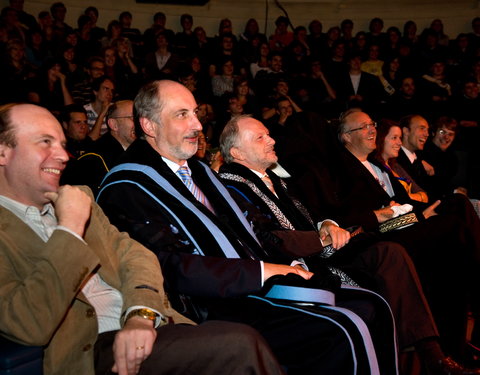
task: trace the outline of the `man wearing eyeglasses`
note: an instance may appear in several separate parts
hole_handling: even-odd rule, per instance
[[[458,124],[456,120],[447,116],[442,116],[433,123],[433,133],[432,138],[428,140],[422,153],[422,159],[429,163],[433,168],[434,173],[429,178],[429,186],[423,187],[428,189],[429,197],[435,199],[451,193],[457,188],[461,187],[465,188],[467,185],[465,180],[461,181],[455,177],[460,166],[459,161],[455,152],[451,146],[456,137],[458,129]]]
[[[136,138],[134,130],[133,111],[133,101],[129,100],[123,100],[115,103],[110,106],[106,115],[106,121],[108,128],[108,132],[101,137],[94,143],[89,151],[75,160],[72,160],[68,165],[62,177],[62,183],[88,185],[95,194],[102,179],[109,170],[116,165],[120,157],[123,153]]]
[[[436,215],[435,211],[439,202],[431,206],[410,200],[406,191],[398,181],[388,170],[370,156],[376,147],[376,125],[366,113],[353,109],[340,119],[338,136],[345,149],[339,156],[340,161],[335,183],[336,195],[338,200],[334,218],[342,227],[361,224],[365,231],[378,231],[379,225],[394,217],[394,212],[399,206],[407,203],[412,205],[419,221],[411,226],[381,234],[381,238],[402,244],[414,261],[440,332],[442,349],[459,361],[465,358],[465,340],[467,292],[472,298],[470,302],[478,298],[477,281],[473,280],[478,274],[477,246],[465,224],[458,216],[444,214]],[[409,133],[411,143],[422,145],[427,136],[424,123],[419,122],[417,130]],[[449,303],[445,304],[445,295],[449,295]],[[454,248],[456,255],[451,255]]]

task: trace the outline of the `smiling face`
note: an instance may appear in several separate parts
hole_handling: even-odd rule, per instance
[[[382,155],[382,159],[386,161],[390,159],[398,157],[398,154],[402,144],[402,132],[400,127],[396,126],[392,126],[386,136],[384,142]]]
[[[114,66],[116,61],[116,57],[115,50],[111,48],[109,48],[104,51],[104,55],[105,65],[109,67],[113,67]]]
[[[18,105],[11,109],[10,117],[15,132],[16,146],[11,147],[4,144],[0,145],[0,163],[2,176],[0,184],[0,194],[27,205],[32,205],[40,209],[49,201],[43,195],[47,192],[57,192],[59,185],[60,176],[68,159],[68,155],[64,149],[66,141],[61,127],[57,120],[45,109],[31,105]]]
[[[140,122],[150,145],[162,156],[180,165],[196,153],[198,145],[198,137],[202,129],[202,126],[197,117],[197,104],[191,92],[182,85],[178,83],[169,81],[160,82],[160,95],[164,104],[163,109],[159,115],[159,123],[144,118],[140,118]]]
[[[289,91],[289,87],[287,82],[283,81],[278,81],[276,85],[274,90],[276,91],[277,95],[282,96],[287,96]]]
[[[67,62],[73,62],[75,55],[75,51],[73,47],[71,47],[64,51],[63,56]]]
[[[404,147],[408,149],[409,151],[414,152],[418,150],[423,150],[426,141],[429,135],[428,132],[429,126],[427,121],[423,117],[419,116],[416,116],[411,119],[410,123],[410,127],[405,127],[401,130],[403,130],[403,139],[402,137]]]
[[[446,151],[451,145],[454,140],[456,135],[455,131],[451,130],[444,126],[441,127],[441,128],[436,131],[434,135],[432,140],[435,145],[443,151]]]
[[[256,171],[262,173],[273,164],[277,162],[278,159],[274,149],[275,142],[269,135],[268,129],[259,121],[252,118],[246,118],[239,120],[238,127],[239,127],[236,144],[231,150],[234,161]]]
[[[231,113],[232,116],[237,115],[239,115],[243,113],[243,106],[242,104],[237,97],[233,97],[229,99],[229,102],[227,112]]]
[[[198,142],[198,148],[196,154],[196,155],[199,159],[203,159],[205,156],[206,152],[206,148],[207,144],[205,135],[202,132],[199,133]]]
[[[282,70],[283,64],[282,57],[278,55],[274,55],[276,56],[273,56],[271,62],[270,61],[272,71],[276,72],[280,72]]]
[[[342,137],[345,147],[361,161],[366,160],[367,156],[374,150],[376,149],[376,128],[373,126],[369,126],[367,130],[367,125],[373,123],[372,119],[364,112],[354,112],[348,116]],[[357,130],[353,129],[364,128]]]

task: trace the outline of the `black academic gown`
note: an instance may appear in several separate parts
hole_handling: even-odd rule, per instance
[[[359,235],[343,248],[337,251],[327,259],[323,259],[323,263],[340,268],[362,285],[370,287],[386,298],[390,305],[396,320],[400,347],[405,347],[413,345],[423,339],[438,336],[437,330],[413,263],[403,247],[395,243],[387,242],[379,242],[374,238],[361,239]],[[244,212],[248,212],[248,218],[253,224],[259,238],[268,244],[273,243],[282,251],[303,257],[313,271],[323,248],[320,242],[318,232],[310,218],[306,209],[300,202],[290,196],[286,183],[268,168],[267,173],[273,184],[276,196],[272,193],[258,176],[249,169],[237,163],[229,163],[222,166],[219,172],[220,176],[236,201]],[[402,286],[398,287],[398,280],[403,280]]]
[[[357,341],[353,350],[344,334],[357,330],[332,307],[315,307],[316,316],[306,315],[296,310],[281,308],[257,298],[244,298],[248,294],[260,292],[261,287],[259,259],[268,259],[272,255],[261,247],[254,236],[243,226],[234,212],[234,203],[228,202],[229,194],[221,195],[215,185],[219,182],[215,176],[206,172],[203,164],[191,158],[188,163],[195,183],[206,196],[215,210],[215,215],[196,200],[182,182],[165,163],[157,152],[142,140],[137,140],[128,148],[122,161],[126,163],[136,163],[150,167],[163,177],[182,198],[178,201],[167,193],[166,184],[160,185],[141,172],[123,171],[112,173],[106,177],[98,198],[100,204],[115,225],[121,230],[128,231],[132,237],[148,247],[157,254],[164,270],[165,286],[171,300],[175,302],[178,309],[186,313],[179,303],[194,300],[194,306],[201,310],[197,320],[212,318],[245,322],[252,325],[262,333],[282,362],[292,374],[314,374],[320,371],[327,374],[352,373],[352,357],[356,357],[358,373],[369,373],[371,369],[364,359],[366,355],[363,344]],[[238,254],[241,259],[227,259],[213,233],[216,228],[220,230]],[[393,354],[388,350],[380,356],[381,373],[395,373]],[[371,304],[361,302],[359,309],[368,321],[371,317]],[[184,206],[188,203],[193,205],[205,216],[203,221],[193,214]],[[350,291],[339,290],[338,300]],[[355,305],[351,298],[347,304]],[[360,297],[366,301],[370,297]]]

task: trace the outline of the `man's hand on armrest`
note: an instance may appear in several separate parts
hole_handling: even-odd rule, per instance
[[[273,276],[278,275],[286,275],[289,273],[293,273],[297,274],[305,279],[310,279],[313,275],[313,273],[306,270],[302,266],[298,266],[291,267],[293,266],[274,264],[268,263],[264,263],[264,282]]]
[[[349,241],[351,236],[349,232],[341,228],[332,222],[330,221],[324,221],[320,229],[319,233],[321,241],[323,246],[327,246],[331,244],[335,249],[339,249],[346,245]]]
[[[153,326],[153,321],[140,317],[133,317],[128,319],[123,328],[117,334],[113,346],[114,359],[115,361],[112,371],[121,375],[133,375],[137,374],[143,361],[151,354],[157,333]]]

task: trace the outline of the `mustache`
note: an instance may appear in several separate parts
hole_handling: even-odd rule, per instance
[[[185,138],[187,138],[198,137],[200,133],[200,131],[193,131],[193,132],[186,135]]]

